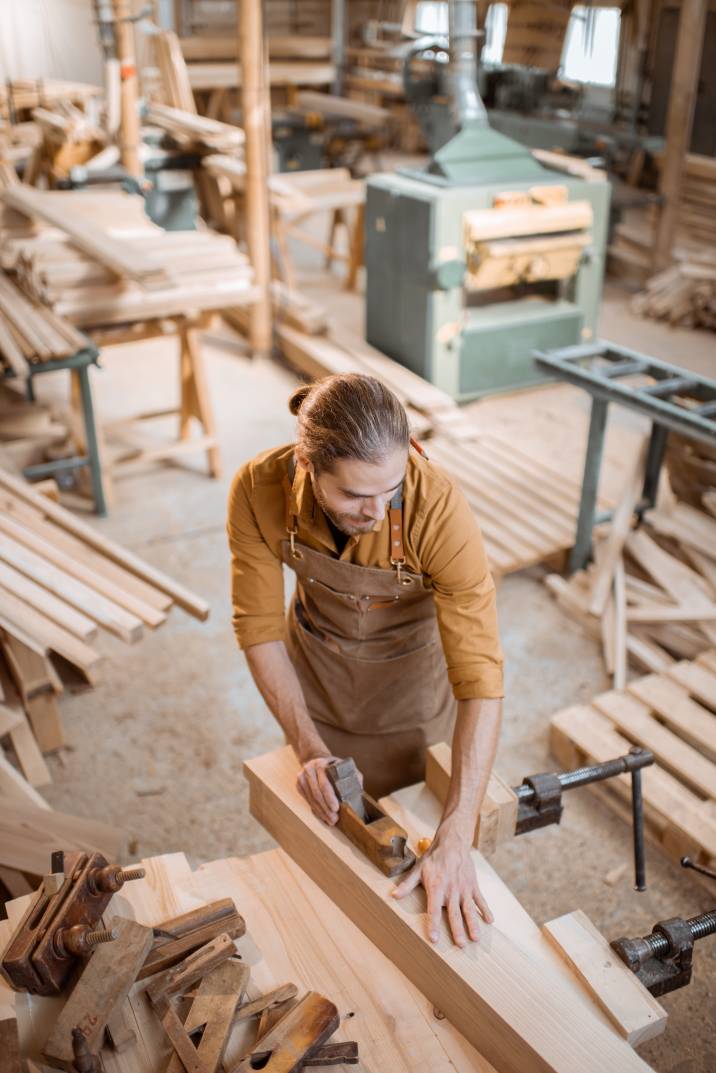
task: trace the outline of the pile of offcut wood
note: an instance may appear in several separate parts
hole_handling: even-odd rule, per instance
[[[685,256],[683,260],[651,278],[646,284],[644,290],[632,300],[632,309],[640,315],[667,321],[672,324],[687,327],[702,327],[716,330],[716,257],[704,250],[703,254],[691,253]]]
[[[24,482],[0,469],[0,640],[11,667],[19,700],[11,702],[13,718],[0,735],[8,733],[21,771],[33,786],[51,781],[42,753],[58,749],[65,743],[56,698],[64,689],[54,659],[87,684],[98,682],[102,653],[94,646],[101,628],[128,643],[140,641],[146,628],[155,629],[164,622],[174,602],[201,621],[210,613],[205,601],[114,542]],[[7,683],[0,682],[7,699]]]
[[[679,659],[692,659],[716,643],[716,521],[713,494],[704,496],[705,512],[675,499],[665,485],[657,508],[647,511],[640,526],[635,527],[634,520],[643,482],[643,453],[630,475],[608,532],[594,544],[594,562],[585,570],[577,572],[568,580],[556,574],[549,574],[544,581],[564,611],[582,625],[590,635],[602,641],[607,672],[613,676],[615,688],[625,688],[628,662],[650,672],[664,672]]]

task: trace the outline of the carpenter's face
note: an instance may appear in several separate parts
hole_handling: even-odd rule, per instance
[[[332,471],[316,474],[310,462],[298,458],[298,462],[309,471],[315,496],[324,511],[341,531],[349,535],[357,535],[377,529],[383,520],[389,502],[403,481],[407,462],[407,449],[397,448],[383,460],[374,464],[352,459],[343,459],[336,462]]]

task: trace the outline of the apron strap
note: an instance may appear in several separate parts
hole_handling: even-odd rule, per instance
[[[283,480],[286,506],[286,529],[289,537],[291,556],[296,559],[302,559],[302,553],[295,545],[295,540],[298,530],[298,511],[295,490],[296,467],[295,458],[293,454],[289,460],[288,471]]]
[[[402,576],[402,570],[405,565],[405,557],[403,535],[403,486],[402,481],[400,486],[390,501],[389,516],[390,563],[396,570],[398,584],[412,584],[412,579]]]

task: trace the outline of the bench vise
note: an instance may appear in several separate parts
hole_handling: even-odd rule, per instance
[[[384,812],[373,797],[363,792],[354,759],[346,758],[326,765],[326,773],[340,802],[338,827],[387,877],[393,877],[408,870],[416,861],[415,854],[407,847],[408,833]]]
[[[564,792],[627,773],[631,774],[635,872],[635,888],[639,891],[646,890],[643,819],[643,803],[641,781],[641,769],[654,763],[654,755],[648,750],[634,746],[628,754],[602,763],[589,765],[571,771],[558,773],[542,773],[527,777],[514,790],[518,804],[517,817],[514,834],[519,835],[540,828],[559,823],[563,812],[562,796]]]
[[[716,933],[716,909],[686,920],[680,917],[674,917],[656,924],[649,935],[634,939],[620,938],[611,942],[611,946],[621,959],[655,997],[674,991],[688,984],[691,978],[694,942]],[[681,860],[682,867],[692,869],[716,881],[716,872],[702,866],[685,856]]]
[[[112,897],[128,880],[142,878],[145,873],[143,867],[124,870],[118,865],[112,864],[100,853],[69,852],[57,851],[51,856],[51,873],[45,877],[35,899],[17,926],[4,953],[2,964],[2,973],[13,988],[39,995],[55,995],[62,990],[79,958],[87,958],[98,943],[110,941],[115,937],[113,933],[97,926]]]

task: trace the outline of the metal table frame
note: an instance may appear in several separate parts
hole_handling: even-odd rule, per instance
[[[99,366],[99,350],[87,339],[87,346],[68,357],[31,364],[27,384],[26,394],[29,401],[35,401],[33,378],[44,373],[67,369],[77,373],[80,391],[87,453],[26,467],[22,474],[29,480],[40,480],[60,473],[87,467],[90,471],[92,491],[97,515],[106,516],[107,510],[91,386],[88,369],[92,365]],[[13,372],[7,372],[6,377],[15,376]]]
[[[639,513],[654,505],[669,430],[712,444],[716,443],[716,381],[671,364],[605,341],[532,353],[536,364],[543,372],[587,390],[593,397],[575,542],[570,555],[569,570],[573,572],[586,566],[591,557],[593,527],[610,516],[596,514],[596,502],[609,402],[614,402],[643,414],[651,419],[652,427],[647,454],[642,498]],[[650,377],[654,383],[639,386],[621,381],[636,376]]]

